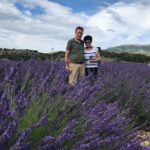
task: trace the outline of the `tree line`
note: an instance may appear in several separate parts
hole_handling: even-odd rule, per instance
[[[64,58],[65,52],[63,51],[60,51],[56,52],[47,54],[43,53],[37,53],[33,55],[32,55],[28,53],[21,54],[23,53],[17,54],[12,54],[14,53],[8,54],[2,54],[0,55],[0,59],[4,59],[17,60],[28,60],[32,59],[37,60],[44,60],[55,61],[64,60]],[[149,63],[150,61],[150,56],[143,55],[141,54],[135,54],[123,52],[124,53],[117,53],[108,51],[104,51],[100,50],[100,53],[102,57],[109,58],[113,58],[117,61],[127,61],[134,62],[145,63]]]
[[[122,53],[118,53],[106,51],[100,51],[100,52],[103,57],[110,58],[114,58],[118,61],[129,61],[134,62],[145,63],[149,63],[150,61],[150,56],[148,56],[141,54],[136,54],[124,52]]]

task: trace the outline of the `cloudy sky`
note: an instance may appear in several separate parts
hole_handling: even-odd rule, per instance
[[[50,52],[52,48],[55,50],[65,50],[67,40],[74,36],[74,30],[76,26],[83,26],[85,29],[84,35],[90,34],[94,37],[93,45],[102,47],[102,49],[118,45],[127,44],[150,44],[150,0],[0,0],[0,48],[7,48],[36,49],[41,52]]]

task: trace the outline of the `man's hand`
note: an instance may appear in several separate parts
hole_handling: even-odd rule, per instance
[[[69,65],[68,67],[67,63],[65,67],[68,72],[69,69]]]
[[[70,73],[69,62],[69,50],[66,50],[65,54],[65,58],[66,66],[65,67],[66,71]]]
[[[65,69],[66,67],[66,70],[70,75],[71,71],[68,64],[66,64]]]

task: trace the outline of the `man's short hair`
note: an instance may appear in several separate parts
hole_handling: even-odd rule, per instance
[[[80,26],[78,26],[77,28],[76,26],[75,33],[78,29],[84,31],[84,28]]]
[[[92,41],[92,36],[88,35],[84,37],[84,42],[88,40],[91,41]]]

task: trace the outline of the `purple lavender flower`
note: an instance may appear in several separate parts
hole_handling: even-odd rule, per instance
[[[0,136],[0,143],[4,143],[9,141],[14,134],[16,130],[16,125],[17,127],[16,122],[12,121],[14,122],[9,123],[6,129]]]
[[[68,75],[65,71],[64,62],[34,61],[20,61],[19,63],[16,61],[1,61],[0,62],[0,142],[0,149],[4,149],[8,148],[12,150],[25,150],[32,149],[32,141],[35,148],[39,150],[78,149],[94,150],[103,148],[110,149],[117,149],[136,150],[144,149],[141,145],[141,140],[137,138],[136,132],[141,126],[146,129],[148,128],[149,105],[150,92],[149,94],[150,86],[150,69],[145,64],[119,63],[105,63],[101,66],[100,66],[98,75],[96,79],[90,75],[84,78],[74,86],[68,85]],[[38,141],[33,141],[34,134],[49,125],[54,129],[47,132],[44,130],[42,134],[37,137]],[[31,131],[32,126],[35,133]],[[20,127],[23,131],[20,133]]]
[[[16,143],[13,147],[10,148],[10,150],[27,150],[31,148],[31,142],[26,142],[28,136],[31,132],[31,129],[29,128],[27,128],[23,130],[20,135]]]
[[[3,113],[4,111],[4,113],[8,111],[9,109],[9,101],[5,92],[2,94],[1,100],[0,98],[1,102],[0,100],[0,104],[1,108],[0,106],[0,112]]]
[[[35,125],[34,123],[34,128],[37,128],[43,126],[43,127],[48,124],[48,115],[43,116]]]

